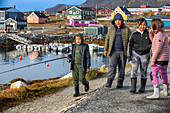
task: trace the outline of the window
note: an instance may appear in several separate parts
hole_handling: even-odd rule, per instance
[[[73,12],[73,15],[77,14],[75,13],[77,12]]]
[[[34,14],[31,15],[34,16]]]
[[[89,24],[90,22],[89,21],[85,21],[85,24]]]
[[[76,14],[79,14],[79,11],[76,11]]]
[[[72,14],[72,11],[69,11],[69,14]]]
[[[121,13],[121,11],[118,12]]]
[[[117,10],[116,13],[118,12]]]
[[[75,21],[76,25],[78,22],[79,21]]]
[[[4,17],[1,17],[1,20],[4,20]]]
[[[81,21],[79,21],[79,24],[81,24]]]

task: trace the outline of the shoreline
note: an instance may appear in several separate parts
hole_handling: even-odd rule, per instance
[[[45,96],[53,95],[53,94],[61,91],[70,87],[72,87],[72,82],[71,73],[67,73],[62,79],[58,78],[54,78],[50,80],[49,79],[44,81],[41,80],[40,84],[36,82],[31,84],[24,87],[19,88],[15,89],[8,89],[0,91],[0,112],[7,109],[14,107],[14,106],[24,104],[22,103],[30,101],[34,101],[36,100],[44,97]],[[91,70],[86,76],[88,80],[92,80],[100,77],[105,74],[101,72],[100,72],[95,69],[91,69]],[[40,80],[36,80],[36,81],[40,81]]]
[[[62,76],[63,77],[58,77],[45,79],[33,80],[25,82],[29,85],[30,84],[36,83],[34,82],[38,83],[51,80],[65,79],[71,77],[72,77],[72,72],[68,72],[68,73]],[[5,90],[10,88],[10,86],[12,83],[8,84],[0,84],[0,91]],[[17,77],[16,79],[18,79]],[[15,80],[14,78],[13,80]],[[12,81],[12,80],[11,79],[11,81]]]

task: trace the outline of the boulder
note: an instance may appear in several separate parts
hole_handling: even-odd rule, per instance
[[[10,89],[14,89],[19,88],[25,86],[27,86],[27,84],[21,81],[17,81],[13,83],[12,83],[10,87]]]
[[[68,73],[68,74],[60,78],[60,79],[64,79],[67,78],[72,77],[72,73]]]
[[[108,67],[105,65],[104,65],[100,68],[100,72],[106,73],[107,71],[108,73]]]

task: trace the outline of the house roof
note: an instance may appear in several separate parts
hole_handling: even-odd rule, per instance
[[[166,4],[165,6],[170,6],[170,4]]]
[[[57,11],[57,13],[62,13],[62,11]]]
[[[76,7],[82,10],[94,11],[95,10],[91,9],[91,7]]]
[[[81,19],[73,19],[71,20],[78,21],[95,21],[93,20]]]
[[[9,7],[3,7],[5,8],[0,8],[0,10],[7,10],[11,8]]]
[[[20,11],[12,7],[13,8],[11,8],[5,11],[8,12],[20,12]]]
[[[43,13],[33,12],[40,18],[49,18]]]
[[[103,10],[105,8],[99,8],[96,10]]]
[[[160,7],[152,6],[150,7],[145,7],[148,8],[158,8]],[[128,8],[142,8],[140,7],[125,7]]]
[[[11,19],[17,22],[27,22],[27,20],[26,19],[16,18],[17,19],[13,18],[9,18],[5,21],[9,21],[7,20]]]
[[[169,16],[159,15],[157,16],[151,16],[148,18],[147,19],[159,18],[162,19],[170,19],[170,17]]]
[[[127,9],[126,7],[121,7],[119,6],[124,13],[127,14],[131,14]]]
[[[113,10],[107,7],[104,8],[98,8],[98,10],[103,10],[107,8],[111,10]]]

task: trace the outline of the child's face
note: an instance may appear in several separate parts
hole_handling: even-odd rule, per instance
[[[75,38],[76,42],[76,44],[80,45],[81,43],[81,37],[80,36],[76,36]]]
[[[150,20],[150,29],[153,30],[152,23]]]
[[[138,27],[140,31],[144,31],[146,29],[147,25],[145,21],[143,22],[142,23],[139,27],[139,23],[138,26]]]
[[[115,24],[119,29],[122,23],[122,20],[118,19],[115,20]]]

